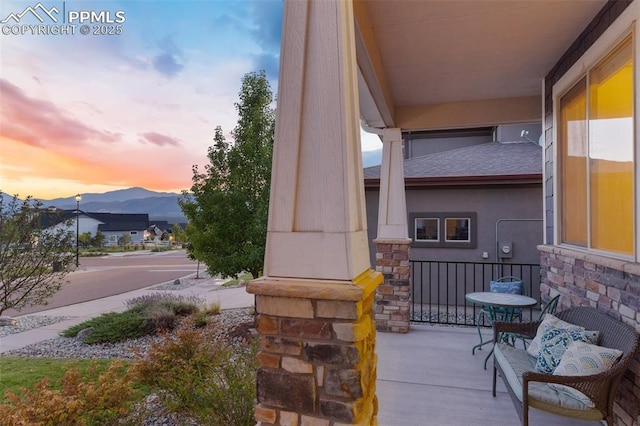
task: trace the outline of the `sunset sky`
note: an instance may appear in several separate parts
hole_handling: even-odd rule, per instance
[[[203,1],[20,1],[4,1],[0,4],[0,91],[0,192],[46,199],[139,186],[152,190],[178,192],[191,186],[192,164],[206,164],[206,153],[218,124],[228,135],[238,121],[234,106],[244,73],[264,69],[276,94],[283,4],[281,0]],[[69,25],[75,25],[74,34],[32,34],[36,24],[48,31],[71,31]],[[71,21],[73,12],[93,13],[93,21]],[[364,151],[381,147],[374,136],[363,140]],[[94,31],[123,32],[109,35],[93,34]],[[89,34],[81,34],[82,24],[88,25]]]

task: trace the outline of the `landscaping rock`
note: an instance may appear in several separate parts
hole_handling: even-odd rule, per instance
[[[4,316],[0,316],[0,326],[14,326],[18,324],[18,321],[15,319],[10,317]]]
[[[84,342],[89,335],[93,332],[93,328],[92,327],[88,327],[86,328],[81,330],[77,333],[76,338],[81,341]]]

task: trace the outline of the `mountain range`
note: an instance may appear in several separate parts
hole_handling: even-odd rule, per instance
[[[370,166],[380,165],[382,161],[382,149],[377,149],[370,151],[363,151],[362,156],[363,168],[372,167]]]
[[[178,200],[182,195],[174,193],[153,191],[138,187],[133,187],[104,193],[89,193],[81,194],[80,210],[89,213],[93,212],[112,213],[148,213],[151,220],[165,220],[171,223],[183,223],[187,221],[179,206]],[[57,198],[48,200],[40,199],[44,207],[55,207],[70,210],[76,208],[75,194],[69,197]],[[371,151],[362,152],[363,167],[367,167],[381,164],[382,149]],[[12,195],[1,193],[3,204],[7,205],[12,199]]]
[[[93,212],[110,213],[147,213],[150,220],[165,220],[171,223],[183,223],[187,221],[178,204],[180,194],[164,192],[157,192],[137,187],[112,191],[104,193],[91,193],[81,194],[80,210],[89,213]],[[76,208],[75,195],[70,197],[51,199],[52,200],[38,199],[46,207],[55,207],[68,210]],[[12,197],[2,193],[3,203],[8,203]]]

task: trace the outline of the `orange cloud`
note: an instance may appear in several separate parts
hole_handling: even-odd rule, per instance
[[[123,135],[93,129],[70,117],[53,103],[28,97],[21,89],[4,79],[0,79],[0,116],[2,116],[2,125],[0,129],[0,136],[29,145],[47,147],[51,149],[56,149],[81,146],[93,141],[110,143],[120,141]]]
[[[0,127],[0,181],[4,187],[0,190],[9,191],[12,187],[19,188],[33,187],[46,188],[46,184],[37,182],[53,182],[60,187],[47,189],[52,192],[66,191],[64,195],[83,192],[82,188],[90,186],[118,187],[122,188],[138,186],[161,191],[172,191],[187,189],[191,186],[191,167],[194,162],[194,153],[181,147],[180,140],[152,131],[128,138],[124,135],[98,130],[70,116],[52,102],[31,98],[19,88],[6,80],[0,79],[0,116],[2,120]],[[140,144],[140,135],[145,144]],[[45,198],[43,194],[36,195]]]
[[[85,192],[84,187],[98,185],[120,188],[138,186],[153,190],[164,191],[177,191],[191,187],[191,169],[181,166],[171,170],[166,166],[147,159],[143,156],[107,162],[93,161],[76,156],[73,151],[61,153],[24,144],[8,139],[0,138],[3,149],[0,167],[0,181],[4,183],[0,190],[8,192],[24,192],[22,188],[41,187],[43,193],[30,193],[24,195],[34,195],[42,198],[53,198],[57,196],[67,196],[80,192]],[[56,182],[57,188],[48,183]],[[46,194],[56,194],[51,197]]]

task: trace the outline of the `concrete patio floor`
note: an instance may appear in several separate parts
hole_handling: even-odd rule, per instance
[[[378,422],[382,426],[416,426],[441,425],[445,426],[520,425],[520,420],[500,377],[498,377],[497,398],[492,397],[491,391],[492,371],[492,359],[488,361],[487,370],[483,369],[484,360],[490,349],[490,345],[472,355],[471,348],[479,341],[476,328],[418,325],[412,325],[409,334],[377,333],[378,374],[376,390],[379,402]],[[600,422],[580,421],[530,409],[530,426],[600,426]],[[490,338],[491,330],[487,329],[483,336]]]

